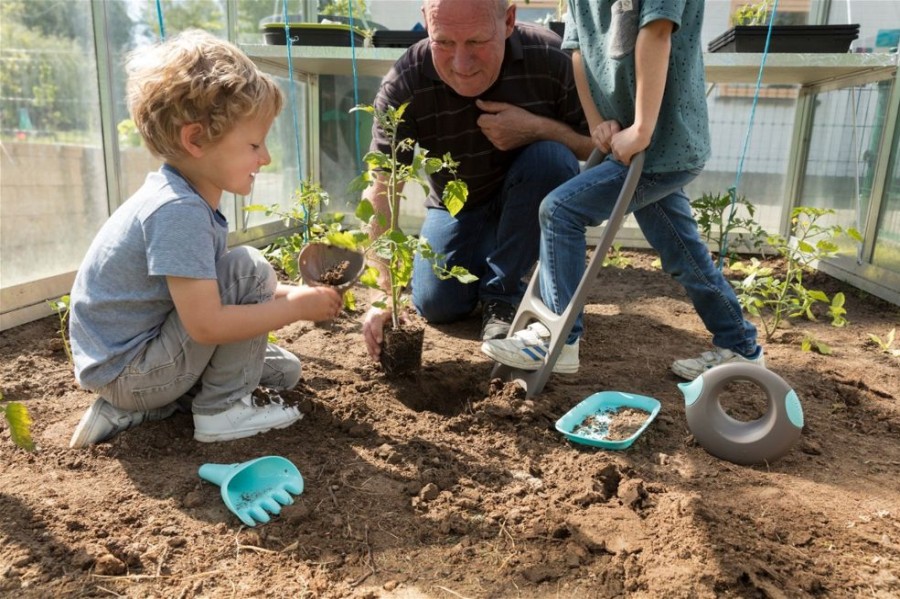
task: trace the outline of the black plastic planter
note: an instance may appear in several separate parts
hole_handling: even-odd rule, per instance
[[[859,35],[859,23],[849,25],[797,25],[773,26],[769,52],[776,53],[847,53],[850,45]],[[764,51],[769,26],[736,26],[710,42],[708,48],[709,52],[731,52],[760,53]]]

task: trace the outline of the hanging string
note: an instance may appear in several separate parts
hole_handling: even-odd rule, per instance
[[[730,200],[730,210],[725,229],[718,258],[718,268],[722,270],[724,258],[727,254],[728,242],[728,228],[736,212],[737,195],[744,166],[746,155],[748,150],[761,88],[764,70],[769,50],[773,27],[778,4],[778,0],[774,0],[758,74],[750,114],[747,130],[745,136],[742,150],[739,159],[734,185],[728,189]]]
[[[295,148],[298,181],[302,182],[302,162],[299,123],[297,116],[297,103],[293,69],[292,52],[292,41],[288,16],[287,0],[282,0],[282,5],[289,79],[289,89],[290,107],[293,121]],[[309,239],[309,231],[311,214],[302,203],[304,225],[303,230],[303,239],[304,243],[308,243]]]
[[[156,0],[156,9],[158,22],[160,33],[161,40],[165,40],[166,36],[163,15],[163,10],[161,0]]]
[[[348,8],[350,32],[351,56],[352,75],[354,106],[359,106],[359,80],[357,68],[357,62],[354,29],[354,12],[353,10],[354,0],[348,0]],[[355,139],[356,159],[356,172],[360,171],[362,163],[360,144],[360,111],[353,111]]]

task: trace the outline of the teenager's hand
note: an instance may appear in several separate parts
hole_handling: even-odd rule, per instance
[[[365,315],[363,326],[363,334],[367,350],[370,357],[374,360],[378,360],[381,350],[381,344],[383,340],[383,331],[385,323],[391,318],[391,311],[375,307],[371,307]]]
[[[604,154],[609,154],[611,151],[611,142],[614,135],[621,131],[621,125],[616,121],[611,119],[603,121],[592,130],[591,134],[592,140],[598,149]]]
[[[649,146],[650,140],[649,136],[640,132],[637,127],[631,126],[621,131],[613,136],[610,145],[613,157],[624,165],[629,165],[634,155],[644,150]]]
[[[477,124],[491,143],[500,150],[511,150],[531,143],[536,140],[534,132],[537,128],[534,123],[537,116],[513,104],[480,100],[476,100],[476,106],[485,113],[478,117]]]
[[[316,322],[334,319],[339,316],[343,306],[341,294],[331,287],[320,286],[316,287],[301,286],[293,288],[286,297],[298,307],[298,312],[297,320],[305,320]]]

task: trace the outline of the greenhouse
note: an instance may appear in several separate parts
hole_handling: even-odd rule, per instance
[[[397,114],[380,111],[383,83],[414,50],[445,53],[421,0],[0,0],[0,594],[59,597],[894,597],[900,595],[900,4],[886,0],[510,0],[504,18],[556,40],[588,5],[616,12],[702,5],[701,47],[710,154],[698,176],[682,187],[726,292],[736,296],[731,318],[750,323],[759,349],[714,348],[710,313],[704,314],[685,282],[701,265],[671,266],[671,253],[655,251],[639,206],[586,230],[586,271],[568,312],[540,300],[548,284],[532,260],[497,340],[538,331],[535,367],[504,363],[486,348],[490,297],[476,299],[462,317],[430,318],[411,279],[423,263],[442,283],[449,279],[479,289],[478,275],[431,251],[440,233],[428,219],[437,201],[456,220],[480,201],[471,179],[466,192],[452,186],[474,170],[456,157],[412,145],[391,146],[395,154],[376,157]],[[97,236],[132,196],[169,168],[198,197],[192,182],[142,139],[140,119],[128,111],[128,60],[198,29],[231,43],[277,85],[280,108],[246,194],[220,187],[223,251],[249,247],[270,264],[276,290],[253,305],[297,292],[325,299],[314,316],[251,335],[191,325],[216,318],[172,311],[188,343],[211,348],[199,370],[219,368],[214,347],[257,336],[261,375],[246,357],[247,412],[266,405],[292,418],[224,437],[204,399],[215,384],[196,373],[165,407],[153,404],[151,383],[129,391],[136,407],[114,406],[108,381],[91,386],[76,360],[93,358],[85,317],[69,304],[110,285],[82,278]],[[406,325],[420,326],[424,339],[412,371],[393,376],[371,316],[382,309],[385,334]],[[397,217],[378,221],[379,174],[396,167],[397,147],[417,158],[420,171],[398,170]],[[499,0],[423,0],[461,7],[445,21],[474,29],[466,41],[475,56],[481,23],[467,21],[472,6],[496,6]],[[170,305],[203,296],[189,275],[159,278]],[[636,192],[646,151],[622,165],[623,195]],[[525,42],[501,41],[506,64],[529,54]],[[575,155],[575,178],[589,174],[600,154]],[[713,360],[688,377],[677,369],[679,358]],[[124,372],[154,371],[134,349]],[[531,169],[530,177],[550,180],[553,168]]]

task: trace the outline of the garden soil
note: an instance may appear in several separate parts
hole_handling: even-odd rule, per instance
[[[13,447],[5,423],[0,424],[0,597],[357,597],[361,598],[632,597],[881,597],[900,597],[900,361],[869,340],[900,327],[900,309],[820,274],[806,280],[807,288],[846,292],[849,325],[835,329],[826,318],[796,322],[766,345],[767,364],[793,387],[803,406],[805,425],[801,439],[779,460],[743,467],[713,457],[695,442],[686,423],[683,397],[669,368],[671,360],[708,350],[710,338],[678,285],[653,265],[653,254],[625,251],[630,266],[604,269],[588,300],[579,374],[553,376],[541,395],[527,400],[515,384],[491,380],[491,362],[478,351],[479,314],[455,325],[426,327],[423,371],[418,378],[389,382],[364,352],[359,314],[349,314],[324,327],[299,322],[276,332],[280,342],[304,360],[303,380],[285,399],[299,403],[306,418],[289,428],[219,445],[195,442],[189,413],[142,425],[85,450],[67,448],[73,429],[94,396],[76,386],[53,317],[0,333],[0,376],[5,399],[24,403],[32,415],[35,453]],[[269,454],[290,459],[304,475],[305,491],[269,523],[248,529],[225,507],[217,487],[200,479],[197,470],[204,463],[238,463]],[[571,444],[554,429],[555,421],[582,399],[606,389],[657,397],[661,413],[629,449],[616,452]],[[727,392],[726,408],[746,420],[766,411],[761,390],[739,386]],[[801,351],[805,336],[830,345],[833,355]],[[358,290],[360,309],[368,297]]]

